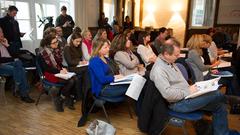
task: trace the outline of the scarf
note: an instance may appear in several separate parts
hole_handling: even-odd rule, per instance
[[[90,53],[91,55],[92,49],[92,44],[91,40],[83,39],[83,43],[85,43],[87,47],[89,55]]]
[[[52,66],[58,69],[59,70],[61,70],[61,66],[57,63],[62,63],[62,57],[60,52],[59,49],[52,49],[45,47],[41,50],[40,54],[41,52],[41,55],[45,61],[47,65]]]

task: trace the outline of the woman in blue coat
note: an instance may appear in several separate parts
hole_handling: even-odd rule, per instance
[[[110,85],[111,82],[114,82],[114,79],[118,79],[123,77],[121,74],[115,75],[114,76],[113,69],[109,64],[110,60],[106,57],[104,56],[108,55],[110,46],[109,41],[104,39],[100,39],[96,41],[93,47],[93,48],[92,56],[89,62],[89,70],[91,79],[92,93],[96,95],[96,96],[115,97],[121,96],[124,95],[128,87],[129,86],[125,84],[117,85]]]

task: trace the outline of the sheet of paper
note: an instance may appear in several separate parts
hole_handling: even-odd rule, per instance
[[[143,77],[139,75],[138,75],[134,76],[134,77],[125,94],[130,97],[134,99],[134,100],[138,100],[138,98],[146,81],[147,80]]]
[[[214,67],[215,68],[220,68],[231,67],[231,62],[226,62],[228,61],[221,60],[219,65]]]
[[[192,98],[208,93],[213,91],[218,90],[219,85],[218,82],[219,81],[221,77],[219,77],[217,78],[216,78],[210,80],[197,82],[193,85],[196,85],[198,91],[185,97],[185,99]]]

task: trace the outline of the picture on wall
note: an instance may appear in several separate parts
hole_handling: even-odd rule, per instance
[[[219,0],[219,6],[218,13],[217,24],[240,24],[240,4],[239,0]]]

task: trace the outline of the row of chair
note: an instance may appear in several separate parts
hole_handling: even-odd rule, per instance
[[[202,119],[203,113],[199,111],[190,113],[180,113],[173,111],[169,110],[169,114],[171,117],[168,122],[167,125],[170,124],[178,127],[182,127],[185,135],[188,134],[184,125],[186,120],[196,121],[200,119]],[[50,93],[51,89],[56,87],[59,88],[64,86],[64,84],[57,83],[53,83],[46,80],[42,72],[41,66],[39,61],[40,61],[39,53],[39,49],[38,48],[34,51],[36,51],[36,68],[41,82],[43,86],[43,90],[40,93],[36,102],[36,105],[38,105],[40,98],[44,93]],[[94,101],[88,113],[89,114],[90,114],[94,107],[97,106],[102,108],[104,112],[106,118],[109,123],[110,123],[110,119],[107,113],[106,109],[104,105],[106,102],[110,102],[114,103],[118,102],[122,102],[126,100],[126,98],[125,96],[114,98],[99,97],[93,96]],[[187,70],[186,70],[182,64],[177,64],[177,65],[182,73],[186,80],[188,80]],[[130,117],[133,118],[129,104],[128,103],[128,108]]]

